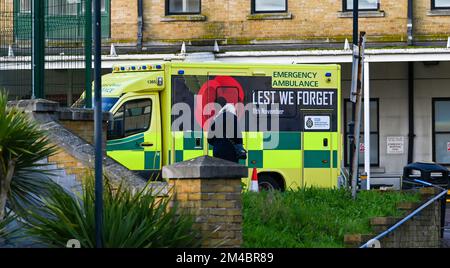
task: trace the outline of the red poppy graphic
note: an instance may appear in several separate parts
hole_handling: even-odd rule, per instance
[[[214,105],[210,105],[206,107],[209,103],[214,104],[217,98],[222,97],[229,103],[234,105],[238,103],[243,103],[244,99],[244,91],[242,87],[239,82],[235,79],[229,76],[216,76],[213,80],[209,80],[202,85],[196,98],[195,117],[198,124],[205,130],[209,129],[209,124],[206,124],[209,118],[213,117],[219,111],[215,111]],[[237,114],[239,118],[243,112],[238,109]]]

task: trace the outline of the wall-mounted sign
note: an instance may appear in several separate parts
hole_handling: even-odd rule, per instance
[[[309,115],[304,117],[304,121],[305,127],[304,125],[305,130],[329,130],[331,125],[330,124],[330,116],[315,116]]]
[[[365,147],[364,143],[360,143],[359,150],[360,153],[364,153],[365,151]]]
[[[390,137],[387,137],[387,154],[404,154],[404,137],[402,136],[394,136]]]
[[[450,142],[447,142],[447,151],[450,151]]]

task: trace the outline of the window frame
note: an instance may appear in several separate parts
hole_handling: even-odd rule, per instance
[[[284,13],[288,12],[288,0],[284,0],[285,2],[285,10],[275,10],[261,11],[257,11],[256,8],[256,1],[258,0],[251,0],[251,14],[257,14],[274,13]]]
[[[436,127],[435,121],[436,115],[435,109],[436,107],[436,102],[443,101],[449,102],[450,105],[450,98],[432,98],[432,161],[436,163],[436,134],[450,134],[450,131],[436,131],[435,127]],[[450,162],[448,163],[438,163],[438,164],[446,166],[450,166]]]
[[[369,135],[376,134],[377,134],[378,147],[377,154],[377,162],[375,163],[370,163],[371,168],[372,167],[379,167],[380,165],[380,113],[379,98],[370,98],[370,102],[375,102],[377,106],[377,115],[376,113],[377,121],[376,119],[377,125],[377,130],[375,131],[370,131]],[[348,148],[348,138],[347,138],[350,133],[347,132],[348,123],[347,118],[347,103],[350,103],[350,99],[344,99],[344,104],[343,108],[344,114],[344,134],[344,166],[348,167],[349,165],[350,167],[350,160],[348,156]],[[360,135],[365,133],[364,132],[364,128],[360,128]],[[359,167],[364,166],[364,163],[359,163]]]
[[[435,0],[431,0],[431,10],[450,10],[450,6],[446,7],[442,7],[436,6],[436,2]]]
[[[24,14],[31,14],[32,10],[32,2],[33,1],[29,0],[29,9],[24,11],[23,6],[22,0],[20,0],[17,2],[19,6],[19,13]]]
[[[107,140],[118,140],[130,137],[131,136],[135,135],[149,131],[152,125],[153,107],[154,103],[152,98],[135,98],[137,99],[132,99],[124,101],[115,112],[116,113],[123,109],[122,122],[123,120],[122,126],[121,137],[116,138]],[[131,102],[142,101],[142,100],[149,101],[150,103],[150,107],[149,122],[147,128],[141,132],[135,133],[128,135],[126,135],[125,126],[126,119],[125,121],[126,115],[125,110],[127,110],[126,105]],[[114,114],[113,117],[114,119]]]
[[[380,9],[380,0],[378,0],[377,3],[377,7],[375,8],[365,8],[363,9],[359,8],[358,11],[379,11]],[[353,12],[353,7],[352,9],[348,9],[347,6],[347,1],[349,0],[343,0],[342,3],[342,10],[345,12]],[[435,0],[431,0],[433,1]]]
[[[199,2],[199,11],[197,12],[170,12],[170,1],[174,1],[172,0],[165,0],[165,14],[168,15],[197,15],[201,14],[202,10],[202,0],[198,0]]]
[[[52,0],[46,0],[46,15],[54,17],[63,16],[79,16],[80,10],[80,6],[82,10],[82,3],[68,3],[67,0],[62,0],[61,3],[58,3],[55,5],[50,6],[50,1]],[[67,12],[72,8],[74,7],[74,4],[76,8],[75,10],[75,14],[73,13]],[[59,0],[53,0],[56,1],[61,1]]]

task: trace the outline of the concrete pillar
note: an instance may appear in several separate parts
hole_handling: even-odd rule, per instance
[[[248,171],[247,167],[231,162],[207,156],[202,156],[190,160],[163,167],[162,172],[163,178],[168,179],[173,191],[173,202],[177,202],[180,208],[188,211],[190,214],[195,216],[195,222],[194,227],[201,232],[202,246],[207,248],[216,247],[234,248],[242,246],[242,212],[241,179],[248,176]]]

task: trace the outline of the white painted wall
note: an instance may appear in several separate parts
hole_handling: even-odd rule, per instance
[[[403,171],[403,166],[407,165],[408,143],[408,85],[407,76],[408,74],[407,63],[371,63],[370,67],[371,85],[371,98],[379,98],[379,103],[380,159],[380,168],[372,168],[375,173],[384,171],[389,174],[401,174]],[[450,97],[450,62],[441,62],[435,66],[426,66],[421,62],[416,62],[415,67],[415,111],[414,115],[415,125],[415,133],[414,162],[423,161],[432,161],[432,98],[439,97]],[[405,142],[404,146],[405,150],[403,155],[391,155],[387,154],[386,141],[388,136],[403,136]],[[351,75],[351,64],[343,64],[343,97],[348,99]]]

